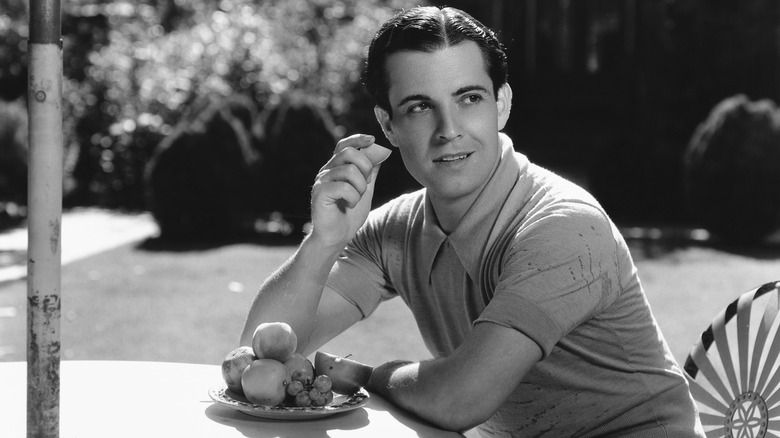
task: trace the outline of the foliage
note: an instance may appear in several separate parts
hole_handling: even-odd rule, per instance
[[[666,61],[661,65],[666,79],[658,88],[668,99],[687,138],[696,126],[717,103],[730,96],[741,93],[755,99],[766,97],[777,101],[780,97],[777,61],[779,47],[776,38],[777,20],[780,4],[773,0],[746,0],[735,2],[728,0],[668,0],[666,6],[665,26],[660,29],[662,46],[666,52]]]
[[[198,100],[173,133],[163,140],[148,166],[148,177],[150,201],[149,206],[160,228],[162,237],[168,240],[199,240],[230,237],[246,228],[245,222],[251,223],[253,203],[258,196],[257,176],[260,157],[254,147],[250,134],[252,114],[254,103],[245,99],[229,98],[213,95]]]
[[[333,122],[330,116],[305,96],[297,93],[284,97],[281,103],[267,109],[260,122],[264,129],[260,144],[264,159],[259,186],[276,188],[264,191],[259,198],[263,205],[272,206],[285,214],[288,221],[296,232],[302,232],[304,226],[310,219],[310,204],[311,186],[321,167],[331,156],[337,140],[334,136]]]
[[[25,104],[19,100],[8,102],[0,101],[0,200],[9,201],[16,203],[23,203],[27,187],[27,138],[28,134],[27,125],[27,112]]]
[[[279,103],[282,94],[295,90],[303,93],[338,121],[337,135],[363,127],[351,122],[353,113],[370,110],[370,106],[353,107],[364,49],[376,29],[396,9],[413,4],[405,0],[272,0],[257,3],[249,0],[224,0],[217,2],[181,0],[146,2],[67,3],[63,5],[64,111],[65,142],[81,149],[72,173],[78,183],[66,202],[144,209],[143,171],[157,144],[172,132],[186,108],[199,97],[215,94],[225,96],[244,94],[250,96],[261,109]],[[0,11],[0,85],[26,77],[22,61],[26,53],[25,39],[27,30],[23,13],[17,9]]]
[[[780,160],[780,110],[769,100],[749,101],[745,95],[737,95],[724,100],[713,109],[709,116],[697,129],[688,147],[686,155],[686,184],[688,200],[695,216],[706,227],[729,242],[744,243],[755,243],[777,229],[780,224],[780,187],[777,183],[777,164]]]
[[[11,100],[17,99],[26,87],[27,74],[26,69],[27,30],[26,6],[20,2],[5,0],[0,0],[0,22],[0,99]]]

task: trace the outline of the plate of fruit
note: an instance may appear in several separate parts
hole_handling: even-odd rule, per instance
[[[371,366],[349,359],[322,352],[316,352],[314,363],[296,351],[298,338],[287,323],[274,322],[261,324],[255,330],[252,340],[252,346],[241,346],[230,352],[222,363],[222,374],[225,384],[209,390],[209,396],[216,403],[256,417],[287,420],[316,418],[354,410],[368,403],[369,394],[363,389],[373,370]]]

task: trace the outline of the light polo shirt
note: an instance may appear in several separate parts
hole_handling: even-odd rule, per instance
[[[597,201],[581,188],[529,162],[525,156],[515,152],[510,139],[502,134],[502,152],[499,166],[454,231],[449,236],[440,229],[425,189],[401,196],[371,212],[366,223],[336,261],[327,284],[351,302],[367,317],[383,301],[399,295],[412,311],[423,338],[434,357],[447,356],[459,346],[475,324],[490,323],[516,329],[535,341],[543,351],[543,359],[533,367],[499,410],[481,429],[495,436],[601,436],[616,432],[623,436],[695,437],[701,426],[683,374],[673,358],[652,315],[625,242]]]

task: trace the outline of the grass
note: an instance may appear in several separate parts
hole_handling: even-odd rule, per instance
[[[66,265],[62,271],[62,300],[61,317],[62,359],[151,360],[218,364],[236,345],[246,312],[259,283],[294,251],[294,246],[277,244],[263,245],[246,243],[187,250],[151,250],[139,245],[128,245]],[[408,311],[399,300],[393,300],[370,319],[357,325],[327,346],[324,350],[341,355],[351,354],[357,359],[374,363],[401,357],[420,359],[428,356]],[[0,286],[0,309],[17,309],[0,318],[0,361],[26,360],[26,281],[17,281]],[[380,345],[368,333],[397,333],[396,326],[415,329],[404,339],[388,338]]]
[[[66,265],[62,271],[61,358],[68,359],[147,360],[219,364],[227,353],[235,347],[246,311],[260,282],[294,251],[294,246],[278,242],[244,243],[192,249],[157,249],[150,245],[131,244]],[[741,293],[768,281],[780,279],[780,252],[766,247],[762,251],[738,252],[697,245],[664,247],[655,242],[632,242],[632,249],[648,299],[675,357],[681,362],[701,332],[718,312]],[[372,364],[399,358],[416,360],[429,357],[410,313],[398,298],[382,305],[372,317],[358,324],[321,349]],[[26,360],[26,281],[18,281],[0,285],[0,360],[1,361]]]

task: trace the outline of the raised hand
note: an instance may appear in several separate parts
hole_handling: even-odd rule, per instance
[[[379,165],[390,156],[390,150],[374,143],[374,136],[357,134],[339,141],[332,157],[321,169],[314,183],[311,200],[313,229],[311,237],[318,239],[327,245],[343,246],[352,238],[365,221],[370,210]]]

